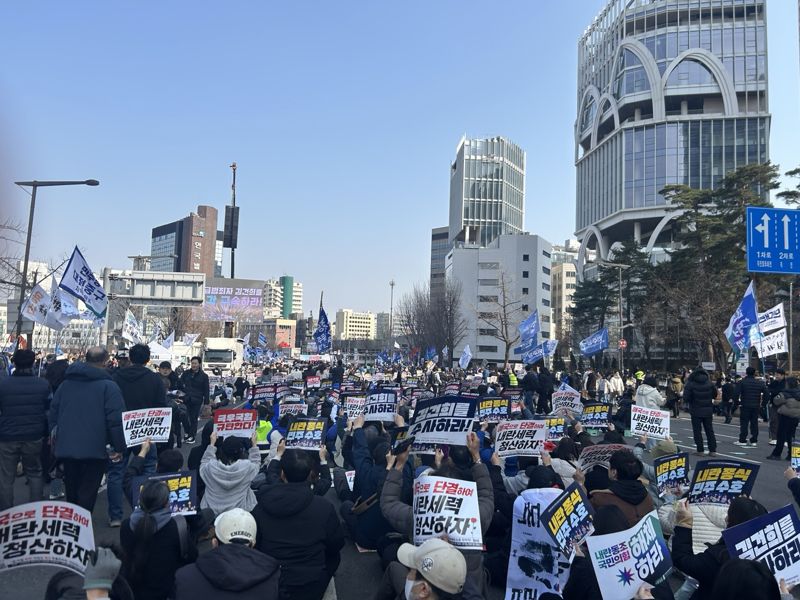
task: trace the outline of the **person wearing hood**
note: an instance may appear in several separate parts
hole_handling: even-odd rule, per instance
[[[776,407],[778,416],[778,423],[776,444],[771,454],[766,457],[771,460],[780,460],[784,444],[788,446],[786,459],[790,461],[793,441],[800,417],[800,389],[797,378],[789,376],[786,380],[786,387],[772,398],[772,403]]]
[[[309,482],[312,466],[312,461],[309,452],[297,449],[287,449],[280,458],[282,485],[270,485],[259,495],[258,502],[252,513],[257,525],[256,549],[276,559],[280,565],[280,597],[295,600],[321,600],[340,562],[340,552],[344,544],[344,531],[334,508],[330,502],[314,494]]]
[[[175,573],[181,567],[194,561],[197,556],[197,549],[189,535],[183,517],[172,517],[169,502],[170,492],[166,482],[149,480],[143,485],[139,498],[139,505],[120,528],[120,543],[124,551],[123,572],[134,593],[137,600],[164,600],[175,597]]]
[[[730,558],[723,539],[719,538],[716,543],[707,545],[704,551],[696,553],[693,544],[693,535],[694,519],[692,510],[687,500],[680,500],[677,505],[675,530],[672,540],[672,554],[673,565],[687,576],[696,579],[699,585],[690,600],[705,600],[711,598],[713,589],[721,568]],[[747,497],[740,496],[733,499],[729,505],[726,520],[728,528],[736,526],[757,517],[767,514],[766,509],[759,503]]]
[[[114,371],[112,378],[119,387],[122,393],[126,411],[154,408],[163,408],[167,406],[166,389],[160,375],[146,367],[150,360],[150,348],[144,344],[136,344],[129,349],[129,365]],[[115,462],[109,461],[107,475],[107,490],[109,523],[111,527],[120,527],[123,515],[123,478],[131,455],[138,452],[138,448],[127,448],[123,453],[123,459]],[[155,473],[157,454],[154,443],[144,461],[143,475],[151,475]]]
[[[705,430],[710,456],[716,456],[717,443],[713,427],[713,408],[717,392],[716,388],[710,379],[707,372],[701,368],[697,368],[689,376],[684,389],[684,400],[689,406],[694,439],[698,455],[705,455],[703,438],[701,428]]]
[[[233,508],[241,508],[250,512],[256,505],[256,499],[250,485],[260,470],[260,452],[257,445],[255,431],[249,441],[249,449],[245,455],[245,439],[233,436],[229,436],[223,439],[218,458],[216,444],[218,435],[213,431],[210,435],[210,443],[202,457],[199,473],[205,485],[205,491],[201,501],[201,508],[211,509],[217,515]]]
[[[272,600],[278,598],[280,567],[275,559],[255,549],[257,526],[253,515],[236,507],[219,515],[214,522],[214,537],[211,550],[199,556],[195,562],[179,569],[175,574],[176,600],[195,600],[207,598],[217,600]]]
[[[679,417],[681,400],[683,396],[684,385],[682,380],[677,373],[672,373],[666,388],[666,405],[670,410],[673,418]]]
[[[657,382],[655,376],[646,376],[642,384],[637,389],[635,395],[635,402],[637,406],[650,409],[661,409],[665,403],[665,400],[657,389]]]
[[[55,438],[54,454],[63,464],[66,501],[93,511],[102,478],[106,471],[108,459],[120,460],[126,447],[122,424],[121,414],[124,409],[124,401],[120,390],[105,368],[109,355],[104,347],[98,346],[89,349],[86,354],[86,362],[75,362],[67,368],[64,380],[54,395],[48,418],[51,436]],[[112,446],[107,452],[106,444]]]
[[[758,417],[761,406],[766,404],[770,396],[768,388],[764,382],[755,378],[756,370],[752,367],[747,367],[745,376],[740,383],[739,397],[740,401],[740,429],[738,441],[733,442],[736,446],[756,447],[758,438]],[[750,430],[750,443],[747,442],[748,425]]]
[[[630,450],[625,449],[614,452],[609,459],[609,483],[607,489],[598,489],[591,492],[589,496],[590,502],[595,509],[610,505],[616,506],[622,511],[628,522],[628,527],[632,527],[637,523],[647,514],[654,509],[654,505],[646,487],[639,479],[643,472],[643,464]]]

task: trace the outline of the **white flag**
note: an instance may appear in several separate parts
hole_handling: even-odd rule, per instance
[[[166,349],[170,350],[172,347],[174,343],[175,338],[175,334],[174,329],[167,338],[163,341],[161,345]]]
[[[22,316],[36,323],[44,325],[46,321],[51,302],[50,296],[41,286],[37,284],[31,290],[30,296],[25,301],[22,308]]]
[[[782,302],[769,310],[759,314],[758,325],[751,328],[755,328],[759,329],[761,333],[765,333],[786,326],[786,322],[784,314],[784,307]]]
[[[394,343],[394,349],[401,349],[401,348],[400,344],[396,341]]]
[[[83,301],[89,310],[98,317],[102,317],[106,313],[108,301],[107,296],[101,284],[96,278],[79,250],[76,246],[60,282],[59,287]]]
[[[126,312],[122,328],[122,337],[127,340],[131,341],[132,343],[136,344],[141,342],[141,329],[138,322],[129,308]]]
[[[250,345],[250,332],[249,332],[244,336],[243,341],[243,345],[246,347]]]
[[[470,362],[472,358],[472,354],[469,345],[466,345],[459,360],[459,365],[461,369],[466,369]]]
[[[187,333],[188,334],[184,334],[183,341],[184,344],[188,346],[192,346],[200,336],[199,332],[195,334]]]
[[[447,359],[449,356],[449,350],[448,346],[445,346],[442,350],[442,354],[445,359]]]
[[[764,337],[756,342],[754,345],[758,353],[759,357],[763,358],[765,357],[788,352],[788,344],[786,332],[786,327],[780,330]]]

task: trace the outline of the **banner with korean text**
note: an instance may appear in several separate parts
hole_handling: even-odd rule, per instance
[[[451,545],[463,550],[483,550],[483,542],[476,483],[439,477],[423,475],[415,480],[413,490],[413,516],[414,520],[413,543],[418,546],[429,538],[446,538]]]
[[[148,438],[154,443],[161,443],[168,442],[172,423],[172,408],[150,408],[145,409],[122,412],[122,422],[126,445],[128,448],[140,445]]]
[[[366,396],[363,414],[366,421],[371,421],[392,422],[397,411],[398,397],[398,392],[391,390],[385,389],[377,393],[372,393]]]
[[[659,496],[662,497],[668,493],[672,495],[680,497],[683,493],[683,489],[689,486],[688,471],[688,453],[679,453],[655,458],[653,464],[656,475],[656,480]]]
[[[583,405],[581,401],[580,393],[565,383],[562,383],[558,390],[553,393],[552,398],[552,415],[563,416],[569,418],[577,418],[583,413]]]
[[[545,420],[514,420],[501,422],[495,430],[495,450],[500,457],[519,456],[539,456],[547,438],[548,430]]]
[[[323,444],[326,418],[319,418],[317,419],[300,419],[290,423],[287,431],[286,440],[286,449],[294,448],[297,449],[318,451]]]
[[[548,533],[556,543],[564,555],[571,556],[575,547],[594,532],[593,518],[594,513],[583,487],[577,483],[573,483],[554,501],[548,507],[542,515]]]
[[[610,415],[610,405],[601,403],[592,403],[584,406],[580,421],[586,429],[607,429]]]
[[[464,398],[460,396],[446,396],[427,400],[419,400],[416,406],[414,416],[410,424],[408,434],[415,436],[415,442],[412,450],[417,453],[435,453],[435,445],[441,444],[448,445],[466,445],[466,436],[472,429],[476,408],[476,400],[469,398]]]
[[[231,436],[250,438],[256,430],[258,418],[256,410],[237,409],[221,409],[214,412],[214,423],[216,432],[220,437]]]
[[[610,456],[615,452],[619,450],[626,450],[631,451],[630,447],[625,444],[598,444],[592,446],[584,447],[581,452],[579,459],[581,470],[585,473],[599,465],[608,468]]]
[[[689,490],[689,502],[695,504],[713,504],[728,505],[732,499],[740,495],[750,495],[759,470],[759,465],[752,463],[736,460],[704,460],[697,462]]]
[[[508,419],[509,415],[509,402],[506,398],[488,397],[484,397],[479,400],[478,407],[478,420],[482,422],[487,421],[490,423],[496,423]]]
[[[188,516],[196,514],[199,506],[197,495],[197,470],[179,472],[137,477],[133,479],[131,491],[132,496],[131,500],[134,507],[138,506],[138,501],[141,489],[146,481],[163,481],[169,488],[169,503],[171,514]]]
[[[670,437],[670,411],[664,411],[632,405],[631,408],[631,435],[635,437],[646,435],[650,438],[664,440]]]

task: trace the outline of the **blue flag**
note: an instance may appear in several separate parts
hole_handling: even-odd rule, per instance
[[[532,352],[537,346],[535,337],[531,337],[523,340],[522,341],[519,346],[513,350],[513,354],[526,354]]]
[[[259,331],[258,340],[258,345],[261,346],[266,346],[267,342],[267,339],[264,333],[260,332]]]
[[[459,360],[459,365],[461,369],[466,369],[470,362],[472,358],[472,354],[469,345],[466,345]]]
[[[425,357],[426,360],[430,360],[436,355],[436,351],[435,347],[430,347],[426,350]]]
[[[579,345],[581,355],[588,356],[594,355],[608,347],[608,332],[607,328],[603,328],[580,341]]]
[[[538,311],[538,308],[527,318],[520,324],[518,328],[521,336],[521,341],[525,341],[530,339],[534,339],[534,344],[541,327],[540,326]]]
[[[317,351],[319,354],[323,354],[329,351],[331,347],[331,340],[330,325],[326,314],[323,308],[320,308],[319,318],[317,327],[313,335],[314,340],[317,346]]]
[[[748,350],[749,344],[749,335],[750,327],[758,324],[758,309],[754,289],[754,283],[751,281],[739,305],[734,313],[731,317],[727,328],[725,334],[737,358]]]

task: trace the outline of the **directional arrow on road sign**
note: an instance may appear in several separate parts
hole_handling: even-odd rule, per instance
[[[766,213],[761,216],[761,225],[755,226],[755,230],[761,232],[763,236],[763,244],[764,248],[769,248],[769,227],[770,217]]]
[[[748,271],[753,272],[788,274],[800,274],[800,211],[792,209],[780,209],[769,207],[758,207],[748,206],[746,210],[747,234],[747,242],[746,246]]]

